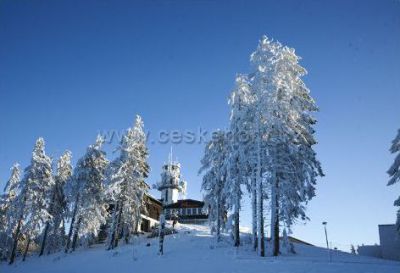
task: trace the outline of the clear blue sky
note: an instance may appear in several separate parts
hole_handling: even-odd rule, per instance
[[[367,1],[179,1],[20,1],[2,0],[0,6],[0,183],[4,185],[12,164],[17,161],[24,167],[28,164],[35,139],[42,135],[47,142],[47,153],[57,158],[64,149],[71,149],[75,161],[94,140],[98,132],[122,130],[131,125],[136,114],[142,115],[147,129],[151,134],[164,130],[196,130],[200,127],[209,130],[227,127],[229,112],[227,98],[233,86],[235,74],[249,72],[249,55],[256,47],[263,33],[292,47],[303,57],[302,64],[310,73],[305,79],[321,110],[318,114],[317,136],[319,143],[316,148],[326,174],[325,178],[319,180],[317,196],[309,205],[310,222],[295,227],[295,236],[319,245],[325,244],[321,221],[328,221],[330,240],[334,245],[347,250],[349,244],[378,243],[378,224],[394,223],[396,209],[391,205],[400,192],[400,186],[386,187],[387,176],[385,172],[394,158],[387,151],[400,125],[400,6],[399,0]],[[188,182],[188,197],[201,198],[200,187],[201,178],[197,174],[204,145],[194,144],[174,145],[174,153],[182,163],[183,173]],[[151,172],[148,183],[158,180],[162,163],[167,159],[170,144],[149,144]],[[246,205],[242,224],[250,225]],[[110,159],[114,145],[107,145]]]

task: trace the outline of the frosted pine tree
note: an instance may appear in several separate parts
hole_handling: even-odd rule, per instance
[[[281,217],[289,227],[297,217],[305,218],[305,214],[303,204],[314,196],[314,186],[316,182],[316,177],[323,174],[312,147],[316,142],[313,136],[314,131],[312,127],[316,120],[310,114],[318,110],[305,85],[301,78],[306,74],[306,70],[298,64],[300,59],[295,53],[294,49],[283,46],[278,42],[273,41],[264,36],[260,42],[258,47],[251,57],[251,61],[255,71],[252,78],[252,88],[257,97],[257,109],[259,113],[257,123],[264,131],[260,130],[267,144],[268,168],[268,183],[271,194],[271,233],[273,248],[273,255],[279,255],[279,225]]]
[[[59,250],[63,247],[65,234],[65,224],[67,208],[67,204],[65,195],[64,190],[65,185],[70,181],[72,174],[72,168],[71,161],[72,153],[69,151],[65,151],[64,155],[61,155],[57,163],[55,178],[55,184],[53,190],[52,196],[52,200],[50,212],[52,216],[52,221],[48,222],[48,242],[46,248],[48,253],[54,252]]]
[[[397,135],[395,138],[392,142],[392,144],[390,150],[391,153],[396,154],[397,152],[394,162],[390,168],[387,173],[389,174],[390,178],[389,182],[388,183],[389,186],[394,184],[400,181],[400,131],[399,129]],[[400,233],[400,196],[399,197],[394,203],[394,207],[395,206],[399,207],[398,211],[397,212],[397,216],[396,227],[398,232]]]
[[[126,242],[128,242],[132,233],[136,230],[137,226],[140,221],[140,211],[143,206],[144,199],[143,198],[147,190],[144,180],[148,177],[149,167],[147,161],[148,153],[146,145],[146,139],[143,122],[140,116],[137,116],[134,127],[128,129],[125,135],[124,135],[118,148],[120,154],[110,165],[109,181],[107,191],[109,198],[112,202],[113,207],[112,220],[109,231],[107,248],[110,249],[116,247],[121,233],[124,237]]]
[[[7,216],[8,220],[9,226],[7,230],[8,234],[12,234],[11,244],[9,248],[9,264],[14,263],[16,256],[18,244],[22,236],[21,231],[22,227],[24,223],[24,218],[26,206],[27,194],[26,196],[25,183],[24,185],[21,180],[19,183],[19,193],[14,200],[9,212]]]
[[[270,166],[271,162],[269,155],[269,150],[268,143],[271,126],[270,121],[270,113],[273,112],[270,105],[272,101],[270,93],[274,90],[272,82],[273,74],[275,70],[273,65],[280,45],[272,42],[267,39],[269,38],[263,37],[258,46],[256,51],[251,55],[250,59],[253,71],[250,75],[251,90],[254,101],[252,109],[252,113],[254,117],[253,125],[251,133],[254,137],[254,144],[252,160],[254,163],[254,167],[256,190],[257,219],[258,251],[260,256],[265,256],[264,237],[264,202],[265,196],[264,192],[265,184],[265,173],[268,171],[266,166]],[[275,206],[274,195],[274,191],[272,187],[271,194],[272,219],[274,216],[274,210]],[[272,167],[269,168],[271,172]]]
[[[229,139],[230,150],[228,162],[228,177],[225,189],[230,195],[227,201],[230,206],[234,208],[234,245],[239,247],[240,241],[239,232],[240,212],[241,200],[242,196],[241,185],[246,185],[252,194],[253,237],[254,248],[256,248],[256,237],[257,237],[255,213],[255,205],[254,201],[256,197],[255,189],[255,185],[251,185],[252,181],[252,167],[250,158],[251,154],[251,144],[250,139],[252,138],[250,134],[252,125],[253,117],[251,111],[252,104],[254,101],[250,88],[250,84],[247,75],[237,75],[235,88],[232,92],[229,101],[231,107],[230,126],[230,141]]]
[[[214,133],[212,140],[207,143],[205,149],[203,157],[201,161],[201,167],[198,174],[204,173],[202,185],[201,189],[205,194],[204,198],[206,205],[210,206],[209,217],[210,225],[215,232],[217,241],[220,240],[221,227],[225,212],[227,208],[225,185],[228,174],[228,172],[229,142],[226,133],[222,131],[218,131]]]
[[[105,174],[108,163],[105,153],[101,148],[104,140],[101,136],[98,136],[95,144],[89,146],[86,153],[78,162],[73,175],[70,193],[70,199],[75,200],[72,211],[71,227],[66,247],[67,252],[71,246],[74,251],[78,243],[85,245],[90,245],[94,240],[97,235],[101,225],[105,223],[107,214],[107,205],[105,201],[105,194],[104,190]]]
[[[21,195],[22,199],[19,205],[20,209],[21,209],[20,220],[24,220],[24,224],[16,233],[14,240],[14,245],[9,263],[12,263],[15,257],[15,252],[20,231],[24,234],[27,242],[25,247],[24,260],[30,245],[31,241],[37,239],[41,233],[46,223],[51,217],[49,209],[51,190],[54,185],[54,180],[52,174],[51,164],[52,164],[51,158],[46,155],[45,150],[45,143],[42,137],[36,141],[32,155],[31,164],[25,169],[23,178],[21,184]]]
[[[18,163],[15,163],[11,169],[11,175],[5,186],[3,195],[0,198],[0,260],[6,259],[10,253],[9,253],[12,243],[12,235],[15,231],[16,225],[17,224],[15,210],[17,203],[17,196],[19,192],[20,182],[20,175],[21,171]]]

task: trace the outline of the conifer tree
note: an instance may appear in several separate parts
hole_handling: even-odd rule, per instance
[[[51,215],[48,210],[50,201],[50,197],[51,190],[54,184],[54,180],[52,174],[51,164],[52,164],[51,158],[46,155],[45,150],[45,143],[43,138],[39,138],[35,144],[30,165],[25,169],[23,178],[21,182],[21,193],[18,199],[17,227],[14,234],[13,243],[10,259],[10,264],[14,262],[18,242],[21,232],[25,235],[27,241],[24,253],[24,260],[30,245],[31,241],[36,239],[41,233],[43,228],[48,220],[51,219]]]
[[[71,178],[72,174],[72,170],[71,159],[72,155],[70,151],[65,151],[64,155],[61,155],[57,163],[56,169],[55,180],[55,184],[53,188],[52,193],[50,208],[50,212],[52,216],[52,220],[47,222],[46,225],[42,243],[40,255],[42,255],[46,247],[48,253],[54,252],[61,249],[64,243],[65,231],[65,219],[67,210],[67,206],[66,199],[64,192],[64,188],[66,184]],[[48,242],[46,246],[46,229],[48,233]]]
[[[314,187],[316,183],[316,177],[324,175],[312,147],[316,142],[313,136],[314,132],[312,126],[316,122],[311,113],[318,110],[305,85],[301,78],[306,74],[306,70],[298,64],[300,59],[295,53],[294,49],[283,46],[278,42],[273,41],[264,36],[261,40],[257,49],[251,56],[251,61],[255,71],[252,75],[252,89],[257,98],[256,108],[258,112],[257,124],[262,128],[260,132],[266,144],[266,151],[268,162],[266,171],[268,175],[268,183],[271,195],[271,233],[273,248],[273,255],[279,255],[279,229],[280,217],[289,227],[297,217],[305,218],[304,204],[314,196]]]
[[[204,173],[202,185],[202,190],[205,194],[204,198],[206,205],[210,206],[209,218],[212,229],[215,229],[217,242],[220,240],[221,224],[223,220],[223,216],[227,208],[225,185],[228,174],[228,170],[229,142],[226,133],[222,131],[218,131],[214,133],[212,140],[211,139],[206,145],[204,155],[201,161],[201,167],[198,174]]]
[[[73,200],[71,218],[71,223],[65,250],[67,253],[71,247],[74,251],[79,241],[87,246],[92,243],[99,230],[101,225],[105,223],[107,214],[107,205],[105,201],[105,194],[104,190],[105,174],[108,163],[105,153],[101,148],[104,140],[101,136],[98,136],[95,144],[89,146],[86,153],[78,162],[75,168],[73,177],[71,183],[68,187],[68,196],[69,200]]]
[[[0,198],[0,260],[5,259],[9,256],[9,253],[12,241],[12,233],[15,232],[16,223],[15,218],[18,216],[14,214],[16,205],[17,195],[19,194],[20,180],[20,175],[21,171],[18,163],[15,163],[11,169],[11,175],[5,186],[3,195]]]
[[[387,173],[389,174],[390,178],[389,182],[388,183],[389,186],[394,184],[400,181],[400,130],[399,128],[397,135],[393,141],[390,150],[391,153],[396,154],[397,152],[394,162],[390,168]],[[394,201],[394,206],[395,206],[399,207],[397,214],[396,229],[400,234],[400,195],[398,199]]]
[[[234,245],[239,247],[240,243],[239,229],[241,201],[242,196],[241,185],[245,185],[249,188],[253,198],[255,198],[255,192],[251,187],[251,181],[252,173],[250,156],[251,150],[251,146],[249,142],[250,136],[252,116],[251,115],[251,106],[253,100],[247,75],[237,75],[235,88],[231,94],[229,101],[231,107],[230,128],[229,141],[230,149],[228,163],[228,177],[225,189],[228,193],[229,197],[227,201],[230,206],[234,208]],[[252,207],[253,219],[253,242],[255,247],[256,230],[255,217],[254,211],[255,207]]]
[[[148,153],[146,145],[146,139],[143,122],[140,116],[137,116],[133,128],[129,128],[123,137],[118,148],[120,154],[110,165],[110,171],[107,193],[113,205],[112,222],[109,231],[107,248],[110,249],[116,247],[121,233],[124,237],[126,242],[128,242],[132,233],[135,231],[137,226],[140,221],[140,210],[143,208],[144,196],[147,190],[144,180],[148,177],[149,167],[147,161]]]

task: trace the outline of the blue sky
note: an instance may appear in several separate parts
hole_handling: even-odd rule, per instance
[[[226,99],[233,87],[235,74],[249,72],[249,56],[256,47],[259,39],[264,34],[294,48],[303,59],[301,63],[309,72],[305,80],[319,106],[317,136],[319,142],[316,149],[327,177],[319,180],[316,197],[309,203],[308,210],[311,221],[306,224],[300,223],[294,228],[294,235],[317,245],[324,245],[324,237],[321,221],[328,221],[330,239],[334,246],[348,250],[350,244],[373,243],[378,242],[378,224],[394,223],[396,209],[391,205],[400,192],[400,186],[386,187],[386,172],[393,159],[388,150],[399,126],[400,78],[400,2],[394,0],[380,1],[179,1],[19,1],[3,0],[0,5],[0,184],[4,185],[12,164],[17,161],[24,167],[28,164],[35,139],[42,135],[47,143],[47,153],[56,158],[66,149],[73,151],[74,161],[85,153],[86,146],[92,143],[99,132],[120,132],[133,124],[136,113],[142,115],[147,131],[154,135],[163,130],[212,130],[228,126],[229,110]],[[200,188],[201,178],[197,175],[203,144],[173,144],[174,153],[182,165],[183,175],[188,181],[188,197],[201,198]],[[159,179],[161,166],[167,159],[171,144],[149,143],[151,172],[147,183],[151,184]],[[250,225],[248,207],[244,204],[243,225]],[[112,159],[114,144],[105,145]]]

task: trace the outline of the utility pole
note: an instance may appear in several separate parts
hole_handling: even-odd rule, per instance
[[[327,229],[327,222],[324,221],[322,224],[324,225],[324,229],[325,233],[326,243],[329,255],[329,261],[332,262],[332,258],[330,249],[328,240]]]

